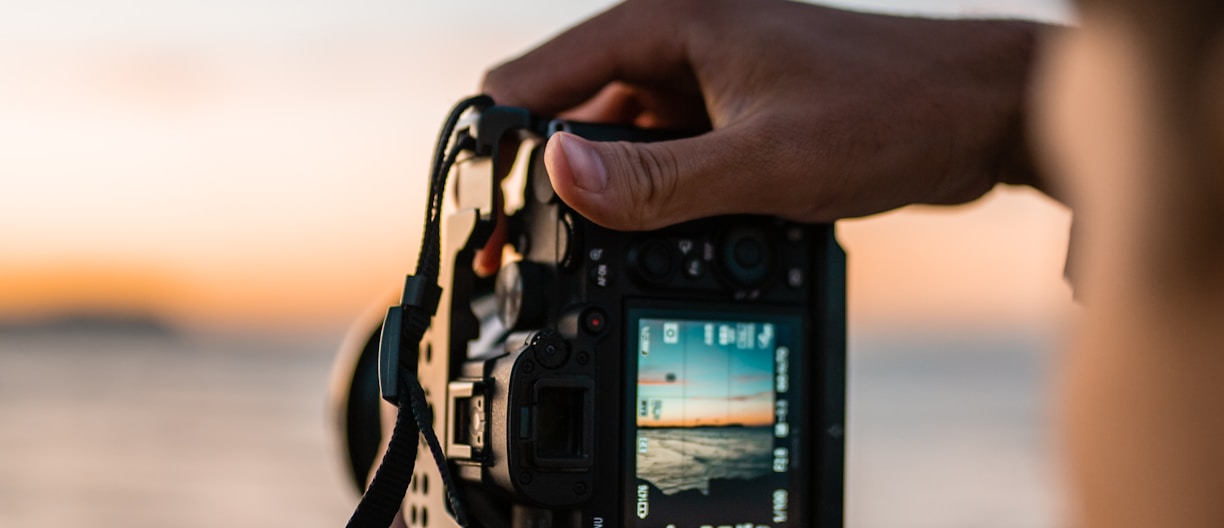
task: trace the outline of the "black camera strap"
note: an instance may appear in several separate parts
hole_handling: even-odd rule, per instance
[[[393,522],[412,479],[418,450],[418,437],[423,437],[439,470],[447,496],[451,514],[458,526],[467,527],[468,523],[439,441],[433,429],[431,412],[423,390],[416,375],[420,343],[437,309],[441,294],[438,282],[440,259],[440,227],[446,179],[459,154],[474,147],[474,139],[465,133],[455,138],[455,129],[463,113],[472,108],[487,108],[494,102],[487,96],[477,96],[463,100],[451,111],[440,133],[434,152],[422,245],[415,274],[407,277],[400,305],[389,308],[382,330],[379,355],[379,372],[382,397],[398,407],[396,422],[383,458],[359,504],[347,524],[347,528],[386,528]]]

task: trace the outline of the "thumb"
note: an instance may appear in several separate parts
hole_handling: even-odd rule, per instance
[[[649,230],[709,215],[755,212],[751,183],[741,177],[748,173],[737,170],[747,156],[731,154],[738,147],[714,132],[693,138],[651,143],[611,142],[593,142],[568,133],[555,133],[545,146],[544,160],[552,185],[561,199],[587,218],[608,228],[622,230]]]

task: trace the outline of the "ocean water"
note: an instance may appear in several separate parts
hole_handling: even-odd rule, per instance
[[[263,526],[342,527],[352,503],[325,419],[324,396],[335,342],[300,343],[258,339],[159,336],[108,332],[58,336],[0,335],[0,527],[45,528],[102,527],[250,527]]]
[[[1051,392],[1058,365],[1057,339],[1038,331],[980,335],[967,328],[964,333],[914,334],[874,334],[863,331],[851,336],[849,361],[846,494],[847,526],[870,528],[1056,528],[1069,525],[1052,420],[1058,405]]]
[[[647,446],[645,454],[639,450],[637,457],[637,475],[669,495],[688,490],[695,490],[708,493],[711,479],[750,479],[771,473],[773,443],[772,427],[713,427],[709,428],[676,428],[640,429],[637,434],[640,443],[644,440]]]
[[[345,477],[324,408],[331,360],[340,338],[305,341],[259,338],[91,333],[68,335],[0,333],[0,527],[44,528],[97,527],[336,527],[344,524],[357,498]],[[858,528],[1054,528],[1065,524],[1050,427],[1048,386],[1052,361],[1048,340],[1018,335],[860,335],[851,339],[847,464],[847,526]]]

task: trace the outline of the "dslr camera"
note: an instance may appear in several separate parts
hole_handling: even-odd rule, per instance
[[[829,528],[842,526],[843,496],[845,363],[845,257],[829,224],[802,224],[768,216],[715,216],[648,232],[617,232],[591,222],[562,202],[553,191],[543,160],[547,137],[562,130],[593,141],[661,141],[685,137],[681,133],[537,118],[521,108],[488,105],[468,114],[454,129],[470,146],[455,157],[442,200],[438,309],[420,345],[416,369],[453,482],[474,526],[586,528]],[[353,482],[363,491],[389,428],[387,406],[380,407],[378,377],[379,321],[362,322],[341,351],[333,384],[334,409]],[[400,512],[408,527],[454,526],[442,479],[422,441],[416,467]],[[471,265],[496,228],[506,230],[502,264],[494,278],[477,277]]]

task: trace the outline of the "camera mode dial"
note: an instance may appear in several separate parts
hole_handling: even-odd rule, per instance
[[[549,281],[549,269],[544,265],[529,261],[518,261],[503,265],[498,271],[494,291],[498,309],[498,316],[508,330],[523,330],[542,326],[547,314],[546,294]]]

